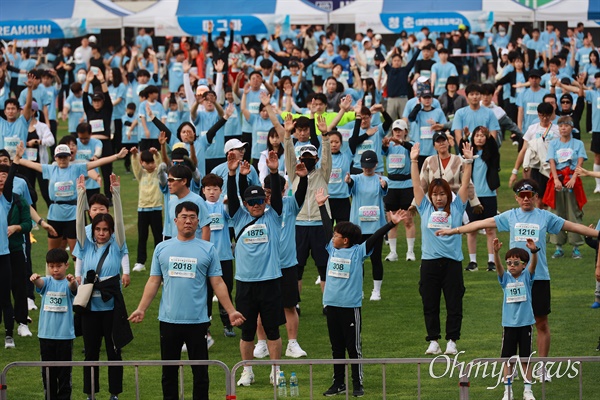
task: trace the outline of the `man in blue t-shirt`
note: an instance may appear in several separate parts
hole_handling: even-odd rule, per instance
[[[236,311],[229,297],[227,287],[222,278],[218,254],[212,243],[196,238],[196,233],[199,222],[199,208],[194,202],[181,202],[175,208],[175,224],[177,228],[177,237],[160,243],[156,248],[153,257],[150,276],[137,309],[130,315],[129,320],[135,323],[142,322],[147,310],[162,284],[163,288],[159,310],[161,356],[163,360],[180,360],[182,346],[185,342],[190,360],[208,360],[206,336],[210,322],[207,311],[207,282],[211,285],[214,292],[229,316],[232,326],[240,326],[244,321],[244,316]],[[162,379],[163,397],[168,398],[178,398],[178,366],[162,368]],[[192,367],[194,377],[194,398],[208,398],[209,389],[208,366],[196,366]]]
[[[539,191],[538,184],[530,179],[524,179],[515,183],[513,187],[519,207],[481,221],[476,221],[455,229],[447,229],[436,232],[437,235],[448,235],[475,232],[481,229],[490,228],[496,228],[500,231],[510,231],[510,248],[516,247],[526,249],[527,238],[532,238],[540,249],[535,281],[532,290],[532,302],[537,334],[537,349],[540,357],[548,357],[550,345],[550,330],[547,316],[551,313],[550,300],[551,296],[550,287],[550,278],[546,254],[546,233],[556,234],[562,231],[572,232],[591,237],[598,237],[599,232],[586,226],[562,219],[546,210],[536,208]],[[545,380],[550,380],[547,375]]]

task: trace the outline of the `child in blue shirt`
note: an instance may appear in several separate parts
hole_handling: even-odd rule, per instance
[[[315,197],[321,215],[325,237],[328,242],[326,249],[329,254],[327,269],[327,275],[323,295],[323,303],[327,308],[327,323],[332,351],[333,359],[344,359],[347,350],[349,358],[362,359],[361,336],[361,315],[363,276],[363,262],[372,252],[377,242],[381,241],[386,233],[407,216],[407,212],[399,210],[389,216],[391,221],[380,228],[364,242],[360,226],[346,221],[338,222],[333,229],[332,222],[325,205],[329,196],[325,194],[325,189],[321,188],[316,191]],[[331,396],[344,393],[346,389],[345,380],[345,366],[337,363],[334,367],[334,380],[332,386],[325,392],[323,396]],[[352,365],[353,397],[360,397],[364,395],[362,365]]]
[[[512,357],[517,355],[517,345],[519,349],[518,355],[522,363],[521,369],[526,369],[523,396],[523,400],[535,400],[531,387],[532,377],[532,366],[522,362],[530,357],[532,345],[532,326],[535,322],[531,294],[537,262],[537,253],[539,249],[532,238],[527,238],[527,247],[531,253],[531,262],[527,265],[530,260],[529,254],[526,250],[519,248],[513,248],[506,252],[505,258],[507,269],[506,273],[499,256],[499,251],[503,245],[496,237],[493,242],[495,261],[499,281],[504,293],[503,299],[502,318],[503,333],[501,357]],[[511,380],[513,373],[505,363],[504,374],[505,390],[503,400],[515,398],[512,393]]]
[[[43,277],[34,273],[29,280],[36,286],[36,290],[42,297],[39,320],[38,333],[42,361],[72,361],[72,346],[75,335],[73,312],[73,301],[77,288],[77,281],[72,274],[67,274],[69,255],[64,249],[55,248],[48,251],[46,256],[47,270],[51,276]],[[46,398],[71,398],[71,377],[72,367],[49,367],[49,386],[47,388],[46,371],[42,370],[43,384]]]

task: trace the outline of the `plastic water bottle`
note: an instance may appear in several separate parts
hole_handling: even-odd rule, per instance
[[[278,385],[278,398],[282,398],[287,397],[287,385],[285,377],[283,371],[280,371]]]
[[[294,371],[291,374],[289,387],[290,385],[290,397],[299,397],[299,392],[298,379]]]

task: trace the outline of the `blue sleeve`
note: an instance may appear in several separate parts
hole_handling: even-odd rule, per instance
[[[462,113],[460,109],[456,111],[451,130],[453,131],[459,129],[463,129],[464,125],[463,127],[462,117],[463,111]]]
[[[555,161],[556,157],[556,150],[554,144],[555,142],[559,142],[559,140],[554,140],[550,141],[547,153],[546,162],[549,162],[549,160],[554,159]]]
[[[204,201],[203,199],[199,204],[200,212],[200,213],[204,217],[200,219],[200,227],[202,227],[206,226],[210,224],[211,220],[209,217],[209,214],[208,209]]]
[[[509,223],[508,211],[506,212],[499,214],[501,215],[494,216],[495,224],[496,222],[496,227],[498,231],[505,232],[510,230]]]
[[[577,150],[578,158],[582,158],[587,161],[588,157],[584,147],[583,142],[579,140],[577,140]],[[571,139],[574,140],[576,139]]]
[[[214,245],[211,244],[210,256],[211,258],[211,263],[208,269],[207,274],[208,277],[213,277],[222,276],[222,271],[217,252],[214,246]],[[210,285],[210,282],[207,282],[208,285]]]
[[[547,231],[550,233],[554,234],[558,234],[563,228],[565,220],[562,218],[550,212],[544,210],[545,215],[547,223]]]
[[[49,164],[42,164],[42,177],[47,180],[49,180],[54,166],[53,166]]]
[[[160,256],[162,246],[159,245],[155,250],[153,255],[152,257],[152,261],[150,273],[150,276],[162,276],[162,272],[160,267],[159,258],[159,254]]]
[[[489,125],[489,129],[491,130],[495,130],[500,132],[501,130],[498,120],[492,110],[488,109],[489,111],[489,118],[490,120]]]
[[[522,92],[517,95],[516,104],[519,107],[523,107],[523,93],[525,92]]]

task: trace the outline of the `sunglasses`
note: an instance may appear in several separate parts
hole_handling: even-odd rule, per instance
[[[573,104],[569,101],[567,100],[565,101],[561,101],[561,104]]]
[[[520,198],[524,199],[526,198],[530,199],[535,196],[535,194],[534,192],[524,191],[517,194]]]
[[[511,266],[518,266],[523,262],[519,260],[514,261],[510,260],[507,260],[506,263],[506,265],[510,267]]]
[[[252,200],[247,200],[247,204],[250,206],[260,205],[264,204],[265,200],[266,199],[250,199]]]
[[[180,181],[184,178],[178,178],[170,177],[166,180],[170,183],[177,182],[175,181]]]

